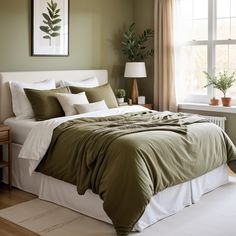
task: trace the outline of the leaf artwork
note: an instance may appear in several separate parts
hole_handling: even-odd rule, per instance
[[[50,1],[52,2],[47,2],[47,13],[42,13],[44,25],[40,26],[40,30],[44,32],[46,35],[43,36],[44,39],[48,39],[49,40],[49,44],[51,47],[52,38],[60,36],[60,30],[61,28],[60,23],[62,20],[59,15],[60,9],[57,9],[57,3],[52,0]]]

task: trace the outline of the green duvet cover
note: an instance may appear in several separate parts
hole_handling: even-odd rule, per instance
[[[202,175],[218,167],[227,162],[233,171],[236,171],[236,148],[226,134],[217,126],[208,122],[200,117],[177,113],[172,114],[145,112],[123,114],[122,115],[99,118],[83,118],[65,122],[55,129],[49,149],[36,170],[45,174],[67,182],[76,185],[79,194],[83,194],[89,189],[98,194],[104,200],[104,210],[111,219],[119,235],[127,235],[142,215],[151,197],[165,188],[185,182]]]

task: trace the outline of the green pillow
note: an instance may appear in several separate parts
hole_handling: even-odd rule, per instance
[[[115,96],[110,84],[106,84],[101,86],[92,88],[78,87],[70,86],[70,89],[72,93],[76,93],[85,92],[88,99],[90,103],[99,102],[97,101],[105,100],[106,105],[110,108],[113,108],[118,107],[118,104]]]
[[[42,90],[28,89],[24,89],[27,96],[32,106],[33,112],[34,110],[35,118],[38,122],[39,121],[45,120],[57,117],[60,117],[65,115],[63,110],[55,95],[57,93],[70,93],[70,91],[68,87],[62,87],[64,88],[60,88],[48,90]]]

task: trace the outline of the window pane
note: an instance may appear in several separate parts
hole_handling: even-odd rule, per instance
[[[229,45],[229,71],[232,72],[236,70],[236,45]],[[234,83],[233,87],[229,89],[228,93],[226,94],[229,96],[236,97],[236,83]]]
[[[234,70],[236,70],[236,45],[229,45],[229,69],[233,71]]]
[[[193,9],[192,2],[191,0],[181,0],[180,3],[181,15],[183,19],[191,19],[193,18],[193,14],[192,9]]]
[[[230,18],[225,18],[227,19],[217,19],[217,39],[229,39],[230,37]]]
[[[236,18],[231,18],[231,39],[236,39]]]
[[[236,17],[236,0],[231,0],[231,17]]]
[[[217,0],[217,18],[231,17],[230,16],[230,0]]]
[[[193,20],[193,26],[192,24],[193,29],[192,36],[192,40],[207,40],[208,38],[208,21],[207,19],[205,20]]]
[[[206,83],[205,75],[202,72],[207,70],[207,46],[187,46],[185,52],[186,63],[185,66],[185,73],[184,77],[185,83],[184,81],[185,86],[185,90],[186,94],[193,94],[206,95],[207,93],[207,89],[203,87]]]
[[[216,48],[216,74],[217,74],[221,71],[226,70],[230,73],[231,73],[236,70],[236,45],[217,45]],[[236,84],[234,84],[234,86],[227,92],[227,96],[231,96],[236,97]],[[220,91],[216,90],[216,96],[218,97],[222,97],[222,93]]]
[[[193,0],[193,19],[204,19],[208,18],[208,1],[206,0]]]
[[[236,0],[217,0],[217,39],[221,40],[224,39],[236,39]]]
[[[217,45],[216,48],[215,66],[215,72],[217,73],[224,70],[228,70],[229,66],[229,46],[227,45]]]

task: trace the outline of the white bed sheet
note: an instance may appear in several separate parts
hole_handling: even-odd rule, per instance
[[[95,194],[88,190],[85,195],[82,196],[77,194],[76,186],[64,182],[48,176],[34,172],[30,177],[29,170],[30,160],[18,158],[19,153],[22,146],[13,143],[12,147],[13,155],[13,185],[23,190],[36,194],[41,199],[53,202],[105,222],[111,223],[110,219],[103,210],[103,201]],[[190,205],[198,201],[202,195],[228,182],[228,175],[227,166],[224,165],[206,174],[191,181],[168,188],[154,196],[152,198],[143,215],[134,227],[134,231],[141,231],[147,227],[164,218],[174,214],[185,207]],[[7,173],[4,171],[4,181],[7,182]]]
[[[10,118],[9,118],[4,121],[4,124],[9,126],[11,129],[12,142],[19,144],[23,144],[26,139],[27,136],[33,127],[39,123],[40,122],[35,121],[35,119],[18,119],[14,117]]]

